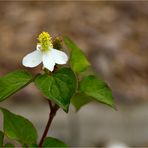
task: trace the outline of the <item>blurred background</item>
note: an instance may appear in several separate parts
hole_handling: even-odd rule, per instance
[[[116,144],[125,147],[148,147],[148,61],[148,2],[136,2],[132,1],[122,2],[70,2],[0,2],[0,72],[0,76],[17,69],[26,69],[21,63],[23,56],[35,49],[37,41],[38,34],[43,31],[48,31],[53,37],[64,35],[68,36],[80,46],[90,60],[96,74],[101,76],[110,86],[113,92],[117,108],[116,111],[104,105],[96,103],[92,103],[83,107],[77,114],[73,106],[70,107],[70,112],[67,114],[60,110],[55,118],[49,133],[50,136],[59,138],[73,147],[110,147]],[[14,112],[24,116],[31,120],[37,129],[39,134],[41,134],[47,121],[49,109],[46,100],[42,99],[40,92],[32,84],[22,90],[2,103],[1,105]],[[40,70],[40,67],[30,71],[34,73]],[[1,114],[0,126],[2,129],[2,116]]]

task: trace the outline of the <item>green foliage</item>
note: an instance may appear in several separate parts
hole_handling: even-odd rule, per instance
[[[44,148],[50,147],[54,148],[58,147],[57,148],[63,147],[61,148],[68,148],[68,146],[66,144],[59,140],[55,138],[51,137],[47,137],[44,142],[43,145]]]
[[[4,129],[4,133],[11,139],[13,139],[18,141],[23,144],[29,144],[36,143],[37,137],[37,132],[33,125],[30,121],[23,117],[10,112],[10,111],[7,110],[3,108],[0,108],[3,113],[4,119],[3,127]]]
[[[71,40],[67,37],[64,37],[64,41],[68,48],[71,49],[70,66],[71,64],[72,69],[76,72],[82,72],[86,70],[90,65],[89,61],[87,59],[84,54],[78,46]]]
[[[98,78],[93,75],[89,75],[93,72],[91,71],[86,71],[90,65],[89,61],[87,59],[84,54],[78,46],[72,41],[68,37],[64,37],[64,41],[66,45],[71,51],[69,60],[71,68],[64,68],[58,69],[58,66],[56,67],[55,72],[51,73],[46,69],[44,69],[45,74],[37,74],[34,78],[30,73],[23,71],[17,71],[7,74],[6,76],[0,77],[0,101],[4,100],[15,93],[29,84],[34,81],[37,87],[46,98],[52,101],[50,105],[51,112],[50,113],[50,117],[47,125],[51,125],[50,124],[55,114],[52,114],[54,110],[57,105],[61,107],[65,112],[68,112],[70,101],[74,105],[77,111],[83,106],[87,104],[93,100],[106,104],[112,107],[114,107],[113,97],[110,89],[106,83],[102,79]],[[4,134],[9,138],[13,140],[16,140],[22,144],[22,147],[38,147],[36,143],[37,141],[37,132],[33,125],[30,121],[23,117],[19,115],[12,113],[6,109],[0,108],[3,114],[4,119],[3,123],[4,133],[0,131],[0,147],[14,147],[12,143],[3,144]],[[56,138],[48,137],[44,139],[45,135],[43,133],[44,144],[42,139],[40,143],[39,147],[55,147],[59,148],[60,147],[67,148],[68,146],[64,143]],[[56,38],[53,42],[53,47],[60,50],[62,47],[62,41],[60,38]],[[78,74],[78,79],[76,78],[75,73]],[[55,107],[53,102],[57,104]],[[44,132],[47,133],[48,129]],[[77,85],[79,86],[77,89]]]
[[[32,75],[30,73],[23,71],[17,71],[10,73],[5,76],[1,77],[0,80],[0,101],[3,101],[4,100],[13,94],[27,85],[33,81],[31,81],[32,79]]]
[[[31,144],[28,146],[26,147],[33,148],[38,148],[38,145],[36,144]],[[24,148],[26,148],[25,144],[23,147]]]
[[[10,143],[7,143],[7,145],[6,143],[4,147],[7,148],[14,148],[14,145]]]
[[[83,93],[77,93],[72,97],[71,101],[74,106],[75,106],[77,112],[82,106],[83,106],[87,104],[92,101],[92,98],[89,96]]]
[[[4,146],[3,145],[4,134],[1,130],[0,132],[0,147]]]
[[[80,83],[80,91],[92,97],[96,100],[100,102],[108,105],[112,107],[114,107],[113,100],[113,98],[112,93],[110,89],[104,81],[100,79],[95,77],[96,76],[90,75],[85,77],[84,77],[82,81]]]
[[[76,90],[77,85],[77,81],[75,75],[71,69],[69,68],[61,68],[61,69],[51,75],[46,74],[46,73],[37,77],[35,81],[36,86],[39,88],[44,95],[45,96],[49,99],[55,101],[64,111],[68,112],[68,110],[70,102],[71,97],[72,97]]]

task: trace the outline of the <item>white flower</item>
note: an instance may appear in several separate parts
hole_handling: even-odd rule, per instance
[[[68,56],[62,51],[55,49],[54,49],[52,44],[50,35],[46,32],[44,32],[40,34],[38,40],[39,38],[40,43],[36,45],[36,50],[28,54],[23,58],[22,63],[24,66],[29,67],[35,67],[42,63],[43,61],[43,67],[46,68],[52,72],[54,69],[55,64],[66,64],[68,60]]]

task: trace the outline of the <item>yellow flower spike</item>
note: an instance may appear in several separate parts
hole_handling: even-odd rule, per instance
[[[49,34],[48,32],[42,32],[39,36],[38,38],[39,42],[39,43],[41,46],[41,50],[43,51],[47,51],[51,48],[49,47],[53,48],[52,39],[52,38]]]

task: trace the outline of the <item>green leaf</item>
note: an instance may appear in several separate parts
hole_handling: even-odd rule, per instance
[[[30,121],[23,117],[19,115],[17,115],[3,108],[0,108],[3,113],[4,119],[3,127],[4,129],[4,133],[11,139],[16,140],[23,144],[27,144],[25,145],[36,143],[37,137],[37,132],[33,125]]]
[[[82,72],[86,70],[90,65],[90,64],[86,57],[79,47],[71,40],[67,37],[64,37],[64,41],[68,48],[71,49],[70,66],[71,64],[72,69],[76,72]]]
[[[4,134],[1,130],[0,132],[0,147],[4,146],[3,145]]]
[[[111,91],[107,84],[102,80],[92,75],[90,75],[88,76],[83,78],[83,79],[80,83],[80,88],[81,92],[82,92],[92,97],[96,100],[100,102],[108,105],[112,107],[114,107],[113,100],[112,92]]]
[[[54,101],[66,112],[68,112],[68,110],[70,102],[71,97],[72,97],[76,90],[77,85],[77,81],[74,72],[69,68],[61,68],[61,69],[51,75],[45,74],[39,76],[35,79],[35,83],[38,88],[40,89],[44,96],[45,96],[49,99]]]
[[[10,143],[7,143],[7,145],[6,143],[4,147],[7,148],[14,148],[14,145]]]
[[[71,100],[72,103],[75,107],[77,112],[82,106],[83,106],[87,104],[92,101],[92,98],[89,96],[83,93],[78,93],[74,95]]]
[[[59,147],[57,148],[61,147],[64,148],[68,148],[68,145],[67,145],[61,141],[55,138],[51,137],[47,137],[44,142],[43,145],[44,148],[47,147],[45,148],[49,147],[53,147],[51,148]]]
[[[37,144],[32,144],[27,147],[28,148],[28,147],[31,148],[39,148]],[[23,147],[25,148],[25,146]]]
[[[4,100],[13,94],[21,89],[33,81],[31,81],[32,79],[32,75],[30,73],[23,71],[16,71],[11,73],[10,73],[5,76],[1,77],[0,80],[0,101],[3,101]]]

